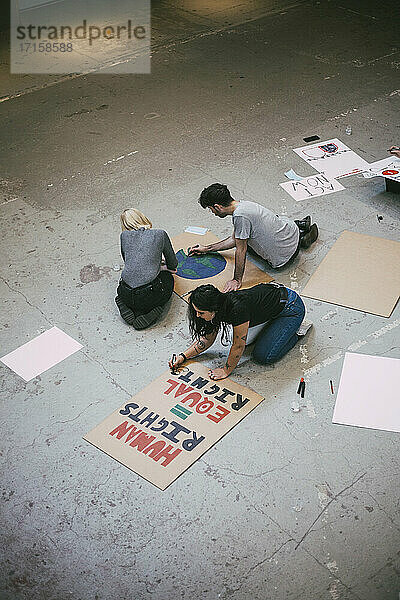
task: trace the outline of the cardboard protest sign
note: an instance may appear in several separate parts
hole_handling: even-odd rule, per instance
[[[329,178],[343,177],[366,171],[370,165],[366,161],[338,139],[334,138],[323,142],[319,142],[294,149],[295,152],[312,167]]]
[[[310,176],[297,180],[293,180],[282,183],[279,185],[297,201],[308,199],[310,198],[329,194],[334,192],[343,190],[345,188],[339,182],[334,179],[329,179],[323,174],[316,175]]]
[[[215,382],[207,378],[208,368],[198,363],[190,363],[186,367],[181,367],[175,375],[168,370],[137,394],[88,433],[83,438],[163,490],[260,403],[264,399],[259,394],[232,381],[228,378]]]
[[[311,277],[300,295],[382,316],[389,317],[393,310],[399,297],[400,289],[400,242],[344,230]]]
[[[178,259],[178,264],[174,290],[179,296],[184,297],[197,287],[204,284],[211,284],[222,290],[227,281],[233,278],[234,272],[235,249],[189,257],[187,255],[188,248],[198,244],[206,246],[219,240],[213,233],[208,232],[204,235],[199,236],[195,234],[185,232],[173,238],[172,243]],[[247,258],[242,285],[242,289],[248,288],[261,283],[267,283],[273,280],[271,276],[261,270]]]

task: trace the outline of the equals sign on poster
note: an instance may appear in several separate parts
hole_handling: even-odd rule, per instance
[[[193,413],[191,411],[179,404],[176,404],[175,407],[171,408],[170,411],[172,413],[180,418],[184,420]]]

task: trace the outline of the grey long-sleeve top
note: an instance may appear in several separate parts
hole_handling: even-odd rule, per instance
[[[131,287],[136,287],[150,283],[159,273],[163,255],[168,269],[176,269],[178,263],[168,234],[164,230],[156,229],[146,229],[142,228],[138,230],[123,231],[120,236],[121,246],[121,253],[125,263],[122,273],[123,280]]]

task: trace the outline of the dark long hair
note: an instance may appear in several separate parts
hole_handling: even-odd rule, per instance
[[[203,336],[222,330],[221,340],[223,345],[227,345],[230,340],[228,326],[226,322],[226,318],[231,308],[231,304],[230,294],[225,294],[219,291],[215,286],[209,284],[207,285],[202,285],[193,290],[189,298],[188,316],[189,322],[189,328],[192,338],[198,340]],[[212,321],[207,321],[197,317],[193,305],[199,309],[216,313]]]

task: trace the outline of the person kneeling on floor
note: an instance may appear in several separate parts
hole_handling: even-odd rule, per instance
[[[169,236],[163,229],[152,229],[152,222],[137,209],[131,208],[123,211],[121,218],[122,232],[120,237],[122,257],[125,263],[115,300],[122,318],[130,325],[139,330],[147,327],[154,323],[161,315],[173,292],[174,282],[172,273],[176,272],[178,262],[175,255]]]
[[[305,306],[301,298],[296,292],[278,283],[262,283],[247,289],[223,293],[212,285],[203,285],[196,288],[190,295],[188,313],[190,332],[194,341],[192,345],[177,356],[176,360],[169,362],[170,368],[177,368],[188,359],[195,357],[212,346],[220,330],[222,334],[222,344],[227,345],[229,338],[228,325],[233,326],[233,338],[231,348],[225,365],[220,368],[211,369],[208,374],[211,379],[216,380],[223,379],[229,376],[237,365],[243,353],[245,346],[255,342],[251,357],[260,364],[272,364],[284,356],[311,327],[312,323],[304,320]]]
[[[275,269],[283,268],[296,258],[301,248],[307,249],[318,239],[318,228],[316,224],[311,224],[311,219],[309,215],[300,220],[293,220],[285,216],[278,216],[264,206],[254,202],[234,200],[225,184],[215,183],[202,190],[199,200],[201,207],[209,209],[218,218],[232,217],[233,231],[230,237],[206,246],[198,244],[189,249],[189,255],[193,255],[225,250],[235,248],[235,261],[234,276],[232,280],[226,282],[223,291],[226,292],[238,290],[241,286],[245,268],[247,250],[251,250]]]

